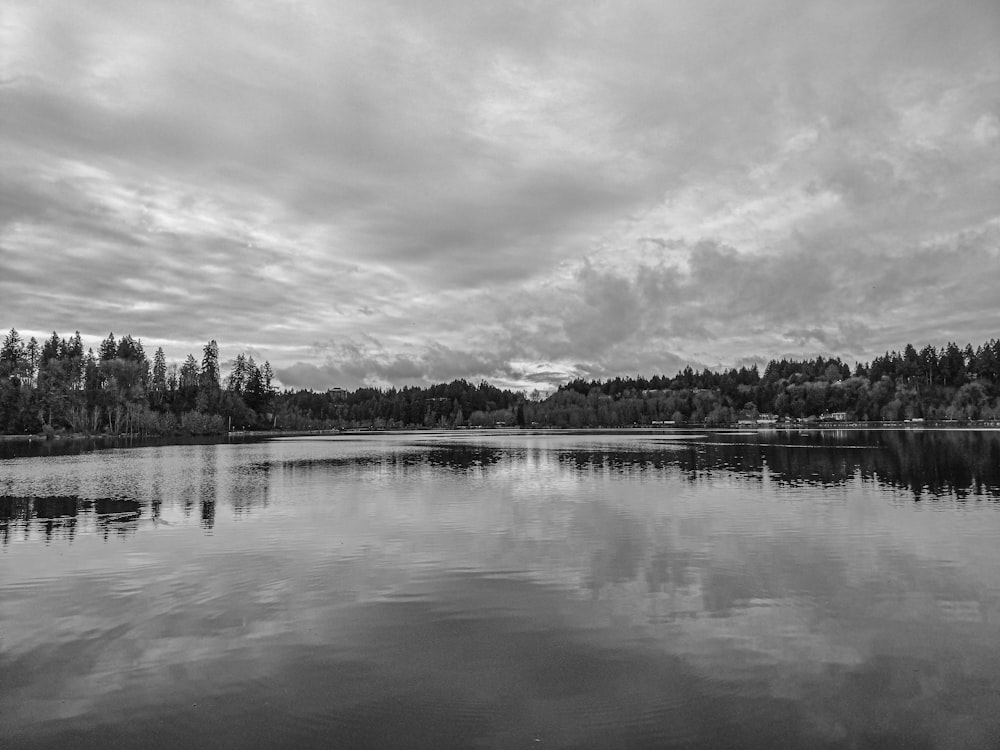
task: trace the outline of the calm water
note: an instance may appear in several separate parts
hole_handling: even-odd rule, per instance
[[[71,444],[41,447],[51,455],[0,458],[0,747],[134,747],[721,748],[1000,747],[1000,432],[572,434],[432,433],[80,451]]]

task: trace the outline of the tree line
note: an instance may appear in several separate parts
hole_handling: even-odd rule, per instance
[[[852,368],[838,357],[770,360],[762,372],[757,366],[698,372],[689,367],[672,376],[618,377],[605,380],[575,379],[544,399],[527,398],[520,392],[499,389],[484,382],[476,385],[460,380],[424,388],[294,391],[278,394],[276,407],[281,425],[295,429],[512,426],[569,428],[651,426],[659,423],[725,425],[770,414],[774,419],[815,421],[836,416],[848,421],[877,422],[911,419],[968,421],[1000,418],[1000,341],[994,339],[975,348],[951,343],[939,349],[929,345],[918,351],[910,344],[900,352],[889,352]]]
[[[264,425],[274,402],[273,374],[268,361],[259,367],[250,356],[241,353],[234,361],[231,372],[223,384],[220,373],[218,344],[213,340],[204,345],[200,362],[190,353],[182,363],[167,362],[162,348],[158,348],[150,361],[140,340],[126,334],[117,340],[112,332],[101,343],[96,352],[84,349],[79,332],[63,339],[55,332],[41,344],[33,337],[26,342],[13,327],[0,345],[0,433],[92,433],[158,435],[181,434],[213,434],[225,431],[229,424]]]
[[[281,425],[294,429],[512,426],[573,428],[647,426],[660,423],[724,425],[769,414],[776,419],[815,421],[835,415],[849,421],[874,422],[914,419],[963,421],[1000,418],[1000,342],[993,340],[974,349],[950,343],[939,349],[929,345],[918,351],[910,344],[901,352],[889,352],[852,368],[838,357],[771,360],[761,372],[757,366],[695,372],[690,366],[672,376],[620,377],[604,380],[571,380],[545,399],[527,398],[520,392],[502,390],[483,382],[477,385],[459,380],[426,388],[290,391],[278,394],[276,407]]]
[[[149,362],[140,339],[110,334],[95,351],[84,351],[79,332],[64,339],[55,333],[40,345],[34,338],[26,341],[12,328],[0,348],[0,432],[66,432],[157,435],[222,433],[227,429],[343,429],[450,428],[495,426],[546,427],[628,427],[670,423],[720,425],[771,415],[773,419],[814,421],[833,417],[862,423],[913,419],[962,421],[1000,419],[1000,341],[994,339],[978,346],[905,347],[851,367],[838,357],[770,360],[762,372],[757,366],[696,371],[688,367],[673,376],[658,375],[570,381],[546,398],[528,398],[522,392],[459,380],[423,387],[310,390],[275,389],[270,363],[259,365],[246,353],[237,356],[222,379],[216,341],[205,344],[200,361],[190,354],[184,361],[167,363],[161,347]]]
[[[975,348],[968,344],[964,349],[952,342],[939,349],[929,345],[919,350],[907,343],[902,352],[887,352],[868,363],[858,362],[853,369],[838,357],[770,360],[762,373],[757,366],[695,372],[689,366],[672,378],[666,376],[626,378],[618,377],[603,381],[575,380],[560,387],[553,397],[529,411],[544,423],[555,426],[622,426],[660,422],[707,424],[728,424],[766,414],[776,419],[812,421],[835,418],[855,422],[880,422],[912,419],[969,421],[1000,419],[1000,341],[994,339]]]

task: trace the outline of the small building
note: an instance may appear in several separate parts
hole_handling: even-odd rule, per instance
[[[822,421],[847,421],[847,413],[842,411],[840,412],[829,412],[821,414],[819,418]]]
[[[742,426],[749,426],[772,425],[777,423],[777,416],[770,413],[762,413],[754,415],[753,413],[745,414],[737,419],[737,425]]]

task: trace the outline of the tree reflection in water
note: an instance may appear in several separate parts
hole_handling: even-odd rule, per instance
[[[106,539],[136,533],[143,518],[156,524],[165,509],[180,507],[185,518],[195,519],[207,533],[214,529],[220,504],[228,507],[237,518],[267,505],[275,468],[291,479],[313,472],[382,472],[386,474],[442,469],[459,475],[490,471],[526,457],[535,462],[549,460],[577,472],[620,475],[660,473],[696,483],[727,472],[748,479],[790,485],[839,486],[858,480],[907,491],[914,499],[1000,499],[1000,433],[994,431],[952,430],[840,431],[674,434],[665,440],[662,434],[635,440],[610,440],[591,448],[578,446],[535,448],[513,445],[450,441],[341,455],[300,456],[284,460],[272,457],[219,467],[219,452],[225,445],[193,445],[182,448],[188,465],[180,484],[173,484],[174,494],[165,492],[161,447],[145,457],[153,476],[138,474],[120,498],[88,498],[81,494],[0,495],[0,545],[38,529],[47,541],[72,539],[82,526],[94,525]]]

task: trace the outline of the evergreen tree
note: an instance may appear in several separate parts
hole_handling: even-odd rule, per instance
[[[31,395],[31,387],[26,349],[23,339],[13,327],[0,347],[0,432],[19,432],[24,425],[28,401]]]
[[[258,410],[264,402],[266,397],[263,377],[261,371],[256,365],[251,356],[245,362],[245,378],[244,397],[247,404],[251,409]]]
[[[273,371],[269,361],[265,360],[262,370],[262,374],[265,390],[269,398],[273,393],[273,387],[272,383],[273,379]]]
[[[113,333],[109,333],[108,337],[102,342],[99,348],[99,358],[102,362],[111,360],[116,358],[118,354],[118,348]]]
[[[228,379],[227,390],[235,393],[241,395],[245,392],[249,376],[247,359],[244,354],[240,353],[236,358],[230,375]]]
[[[167,368],[165,356],[162,347],[158,347],[154,355],[151,386],[153,391],[157,393],[164,393],[167,389]]]
[[[219,354],[218,346],[214,338],[204,346],[199,381],[199,387],[209,389],[219,390],[221,386],[219,364],[218,360]]]
[[[179,388],[184,389],[197,389],[199,377],[199,369],[198,364],[193,355],[189,354],[180,369],[179,376]]]
[[[214,413],[218,405],[221,388],[221,383],[218,358],[219,354],[217,342],[213,339],[203,347],[203,356],[198,381],[197,410],[204,413]]]
[[[15,377],[23,376],[26,363],[26,357],[25,344],[16,330],[12,327],[0,348],[0,378]]]

